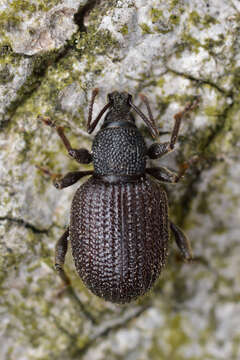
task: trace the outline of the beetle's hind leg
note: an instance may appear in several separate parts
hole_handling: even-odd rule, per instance
[[[67,252],[68,246],[69,230],[69,226],[67,229],[57,242],[55,249],[55,268],[58,273],[58,274],[63,282],[63,287],[58,293],[58,295],[60,295],[65,291],[69,292],[68,293],[77,303],[84,315],[93,322],[95,322],[95,320],[87,310],[76,294],[71,284],[70,278],[67,275],[64,270],[65,257]]]
[[[67,150],[69,155],[79,163],[84,164],[88,164],[93,161],[92,160],[92,156],[88,150],[84,148],[77,149],[73,149],[71,145],[64,132],[64,128],[61,126],[56,126],[54,122],[49,118],[45,118],[41,116],[38,116],[38,120],[39,118],[44,124],[53,128],[56,129],[57,132]]]
[[[70,280],[66,274],[63,268],[65,260],[66,253],[67,253],[68,244],[69,230],[69,226],[67,229],[57,242],[55,250],[55,268],[63,282],[66,287],[68,287],[70,284]]]
[[[88,171],[76,171],[67,173],[64,177],[59,174],[52,173],[52,172],[45,168],[37,165],[36,167],[45,174],[49,176],[52,180],[53,181],[53,185],[58,189],[62,189],[70,186],[74,184],[83,177],[86,176],[94,174],[92,170]]]
[[[187,237],[181,229],[176,225],[172,222],[170,220],[170,228],[173,233],[177,245],[184,259],[188,261],[193,260],[193,256],[191,247],[189,239]]]

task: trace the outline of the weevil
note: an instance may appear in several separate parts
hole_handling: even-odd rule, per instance
[[[54,127],[64,144],[71,158],[82,164],[93,163],[94,170],[69,172],[63,177],[51,173],[46,169],[40,167],[41,170],[51,176],[56,188],[61,189],[72,185],[82,178],[90,175],[90,178],[77,189],[72,201],[69,226],[56,244],[55,261],[55,268],[65,284],[69,285],[70,281],[64,270],[64,263],[69,240],[76,269],[83,282],[91,292],[107,301],[123,304],[135,300],[147,292],[154,284],[165,264],[168,256],[168,248],[170,232],[174,235],[178,247],[184,259],[188,260],[192,258],[190,243],[182,230],[169,219],[167,194],[159,182],[170,183],[177,183],[182,177],[188,166],[181,167],[179,172],[175,173],[164,167],[147,167],[146,162],[147,158],[157,159],[173,151],[178,137],[181,121],[186,113],[196,107],[199,100],[195,100],[174,116],[175,121],[171,135],[170,141],[161,143],[154,142],[149,148],[135,123],[135,119],[131,111],[134,110],[143,120],[154,138],[158,137],[158,132],[147,97],[141,94],[141,99],[146,105],[148,116],[145,116],[141,110],[133,104],[131,95],[125,92],[114,91],[108,95],[108,101],[93,122],[92,118],[93,106],[98,90],[94,88],[89,108],[87,127],[88,133],[93,132],[103,115],[107,111],[101,127],[94,138],[91,152],[84,148],[74,149],[66,137],[63,127],[57,126],[48,118],[41,118],[45,124]]]

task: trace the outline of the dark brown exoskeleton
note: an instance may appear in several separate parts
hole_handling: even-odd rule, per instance
[[[69,280],[63,268],[69,238],[71,243],[73,257],[78,274],[85,284],[95,295],[115,303],[126,303],[136,299],[147,292],[151,288],[165,264],[168,254],[169,235],[171,230],[178,246],[184,258],[188,260],[192,258],[190,245],[185,235],[168,217],[168,202],[166,193],[158,182],[177,183],[185,171],[185,166],[176,174],[163,167],[146,167],[146,157],[153,159],[159,158],[173,150],[178,136],[181,120],[184,114],[196,106],[197,100],[189,105],[181,112],[175,115],[175,122],[170,141],[163,143],[155,143],[147,148],[143,137],[136,126],[134,118],[130,111],[135,110],[145,122],[154,137],[158,134],[146,96],[140,96],[148,109],[148,118],[133,104],[131,94],[115,92],[108,95],[108,102],[93,122],[92,115],[93,103],[99,89],[94,89],[89,111],[88,126],[88,132],[92,133],[103,114],[108,110],[101,128],[94,139],[91,153],[85,149],[73,149],[65,135],[62,127],[55,127],[58,133],[72,158],[83,164],[93,162],[94,170],[71,172],[61,178],[57,175],[52,174],[44,168],[39,168],[53,178],[55,186],[59,189],[72,185],[84,176],[92,175],[87,181],[79,187],[74,196],[71,208],[70,225],[56,245],[56,269],[65,283],[69,285]],[[42,119],[48,126],[54,126],[50,119]]]

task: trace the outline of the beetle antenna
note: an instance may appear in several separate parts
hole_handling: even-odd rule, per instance
[[[88,126],[88,130],[87,130],[90,135],[93,132],[99,121],[105,112],[110,106],[112,104],[108,103],[102,108],[102,109],[96,118],[93,122],[93,123]]]
[[[87,125],[87,130],[90,135],[94,130],[95,128],[102,116],[105,112],[110,106],[110,101],[109,103],[105,105],[96,118],[92,123],[92,117],[93,105],[96,97],[99,92],[99,90],[98,88],[94,88],[92,92],[92,96],[89,108],[88,120]]]
[[[158,137],[158,131],[154,122],[153,123],[143,114],[141,110],[137,107],[130,101],[129,103],[130,105],[137,113],[143,120],[149,129],[153,137]]]

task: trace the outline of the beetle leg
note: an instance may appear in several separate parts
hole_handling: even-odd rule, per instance
[[[164,167],[158,167],[146,168],[146,172],[160,181],[170,183],[178,183],[182,178],[185,174],[188,168],[193,165],[199,161],[199,157],[196,155],[181,164],[178,173],[176,173]]]
[[[73,149],[69,141],[65,135],[64,132],[64,128],[60,126],[56,126],[54,122],[49,118],[44,118],[40,116],[38,116],[38,120],[39,119],[46,125],[56,129],[57,132],[67,150],[69,155],[78,162],[82,164],[89,164],[92,160],[92,156],[88,150],[84,148],[77,149]]]
[[[66,274],[63,268],[65,260],[65,256],[67,252],[68,242],[69,230],[69,226],[67,229],[57,242],[55,250],[55,268],[63,282],[64,282],[65,286],[69,286],[70,284],[70,280]]]
[[[192,103],[188,103],[184,109],[176,114],[174,116],[175,121],[173,129],[171,133],[171,138],[169,142],[159,143],[155,143],[150,146],[147,152],[147,154],[151,159],[155,159],[159,158],[168,153],[174,150],[175,145],[177,140],[180,128],[181,122],[186,113],[194,109],[198,106],[199,102],[199,97],[197,97]]]
[[[88,171],[76,171],[67,173],[66,175],[62,177],[61,175],[50,172],[49,170],[40,166],[36,166],[37,168],[47,175],[49,175],[51,178],[53,182],[53,185],[58,189],[62,189],[70,186],[74,184],[83,177],[86,176],[94,174],[92,170]]]
[[[182,230],[176,225],[172,222],[170,220],[170,228],[172,231],[174,235],[176,243],[181,253],[185,260],[189,261],[193,259],[193,256],[191,246],[189,240]]]
[[[67,252],[68,244],[69,230],[69,226],[67,229],[57,242],[55,249],[55,268],[63,282],[64,286],[58,293],[58,297],[60,295],[66,290],[67,290],[70,296],[76,301],[84,315],[93,322],[95,322],[95,320],[87,310],[78,297],[74,291],[72,287],[71,282],[69,278],[66,274],[63,268],[65,261],[65,257]]]
[[[200,99],[199,95],[193,102],[187,104],[183,110],[174,115],[175,122],[171,135],[170,143],[169,146],[170,150],[173,150],[176,142],[177,140],[178,135],[181,123],[182,120],[186,113],[193,110],[198,106]]]
[[[76,171],[67,173],[64,177],[55,179],[53,183],[54,183],[54,186],[58,189],[62,189],[66,187],[68,187],[74,184],[83,177],[85,176],[92,175],[93,173],[92,169],[91,171]]]
[[[189,166],[190,165],[186,162],[182,164],[178,173],[176,173],[164,167],[157,167],[147,168],[146,171],[149,174],[154,177],[158,180],[162,182],[173,183],[177,183],[184,175]]]
[[[156,159],[161,157],[166,154],[172,151],[170,148],[170,142],[166,142],[162,143],[154,143],[149,147],[147,151],[147,155],[152,159]]]

